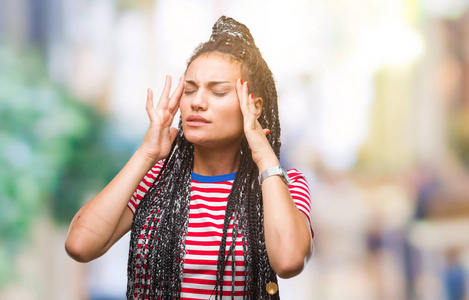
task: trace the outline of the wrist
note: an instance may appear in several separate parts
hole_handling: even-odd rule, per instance
[[[151,169],[160,159],[157,157],[148,155],[147,153],[140,148],[138,148],[134,154],[135,159],[136,159],[141,163],[138,163],[144,167],[148,167],[148,169]]]
[[[273,152],[273,156],[267,156],[262,158],[257,164],[259,172],[261,173],[268,169],[277,165],[280,165],[280,163],[278,159],[275,155]]]
[[[260,184],[261,184],[268,178],[272,176],[279,176],[282,180],[287,186],[290,185],[290,182],[288,174],[284,168],[280,165],[276,165],[276,166],[268,168],[260,174]]]

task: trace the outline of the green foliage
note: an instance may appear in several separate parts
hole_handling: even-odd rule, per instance
[[[108,128],[106,120],[101,116],[89,113],[88,119],[91,125],[84,136],[80,139],[73,141],[74,152],[72,157],[67,162],[61,170],[59,177],[58,184],[54,190],[54,196],[51,203],[55,218],[60,223],[68,224],[85,200],[86,201],[103,188],[122,167],[124,162],[129,158],[130,151],[123,142],[115,143],[117,139]]]
[[[117,171],[129,155],[125,145],[120,144],[108,129],[106,118],[84,104],[76,101],[67,90],[50,80],[40,54],[33,51],[0,47],[0,250],[0,287],[11,276],[13,260],[7,255],[15,254],[28,236],[31,221],[38,217],[52,215],[58,223],[68,224],[75,213],[87,198],[101,189]]]

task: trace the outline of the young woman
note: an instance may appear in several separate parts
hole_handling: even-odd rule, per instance
[[[127,299],[279,299],[276,275],[286,279],[300,273],[312,250],[312,232],[309,217],[310,207],[309,190],[303,175],[295,169],[286,171],[279,165],[280,145],[280,128],[277,107],[277,94],[272,74],[255,43],[247,27],[231,18],[222,17],[214,24],[210,40],[198,46],[189,62],[186,72],[170,97],[171,78],[167,77],[163,92],[155,109],[153,102],[153,92],[148,90],[146,109],[150,120],[149,128],[140,147],[117,175],[102,191],[79,210],[71,224],[66,243],[66,251],[77,261],[86,262],[101,256],[130,229],[131,239],[129,253]],[[169,128],[178,109],[181,114],[179,129]]]

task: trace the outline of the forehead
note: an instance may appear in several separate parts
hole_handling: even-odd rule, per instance
[[[241,63],[228,55],[219,53],[210,53],[201,55],[191,62],[187,69],[185,76],[187,80],[201,81],[222,80],[220,79],[229,80],[235,80],[241,77]]]

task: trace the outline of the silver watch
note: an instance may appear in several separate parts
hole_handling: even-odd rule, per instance
[[[287,173],[284,168],[279,165],[276,166],[272,167],[267,169],[261,173],[260,178],[260,183],[262,184],[263,181],[267,178],[271,176],[276,175],[280,176],[286,185],[290,185],[290,181]]]

